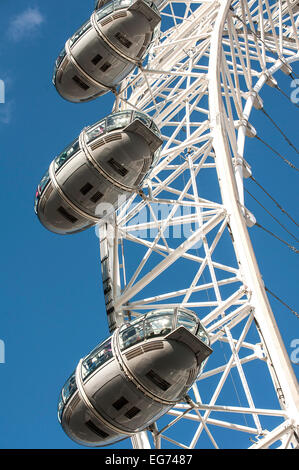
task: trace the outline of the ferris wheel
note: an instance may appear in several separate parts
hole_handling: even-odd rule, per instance
[[[153,421],[140,431],[128,433],[134,448],[161,448],[165,445],[183,449],[228,447],[227,443],[237,433],[245,447],[265,449],[270,447],[299,448],[299,398],[297,382],[273,315],[249,235],[249,229],[258,223],[247,207],[244,192],[244,179],[254,179],[254,170],[248,163],[244,145],[249,139],[260,138],[260,129],[255,129],[251,123],[252,109],[266,112],[260,94],[264,86],[281,91],[275,76],[278,70],[294,78],[292,64],[299,59],[298,15],[299,5],[297,0],[281,0],[163,1],[155,4],[162,19],[157,29],[157,12],[153,15],[155,28],[140,60],[130,58],[126,76],[117,87],[105,85],[101,88],[106,92],[109,88],[116,95],[112,115],[127,116],[129,128],[151,142],[152,162],[147,161],[128,195],[123,199],[120,191],[128,188],[118,182],[119,201],[115,210],[103,216],[103,205],[99,204],[96,211],[84,228],[96,223],[100,242],[101,265],[108,322],[111,333],[129,323],[137,324],[151,312],[185,311],[194,314],[209,337],[209,358],[200,374],[195,368],[188,379],[191,387],[181,400],[174,400],[161,417]],[[72,149],[87,147],[89,136],[95,129],[84,130]],[[77,369],[74,379],[86,405],[92,408]],[[141,121],[146,116],[149,122],[138,130],[132,121],[132,113],[138,113]],[[168,381],[152,373],[151,379],[166,390]],[[50,167],[48,176],[58,189],[59,181],[55,176],[55,169]],[[110,162],[115,170],[126,176],[125,170]],[[59,211],[63,217],[75,217],[63,209]],[[125,403],[123,396],[114,406],[124,407]],[[120,42],[127,48],[126,38],[119,36]],[[154,123],[159,131],[148,134]],[[72,203],[70,209],[78,214],[78,207]],[[84,89],[81,76],[75,80]],[[71,199],[60,193],[66,203]]]

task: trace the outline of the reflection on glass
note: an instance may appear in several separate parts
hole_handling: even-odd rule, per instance
[[[92,141],[99,136],[106,133],[106,123],[105,125],[106,120],[104,119],[103,119],[94,126],[89,130],[88,130],[86,134],[87,136],[87,142],[91,142]]]
[[[112,130],[125,127],[130,123],[131,119],[131,114],[133,114],[129,111],[124,111],[126,112],[122,112],[109,115],[106,119],[107,132],[112,131]]]
[[[83,24],[79,30],[70,38],[70,44],[71,46],[75,44],[75,43],[85,32],[91,28],[91,23],[89,19],[87,22]]]
[[[162,336],[166,335],[172,331],[172,323],[173,315],[167,314],[161,313],[163,314],[159,314],[148,316],[145,321],[145,332],[146,338],[150,338],[158,336]]]
[[[134,322],[129,326],[126,327],[122,332],[119,339],[120,339],[120,349],[123,350],[139,342],[144,340],[143,319]]]
[[[56,172],[69,158],[71,158],[79,149],[79,142],[77,138],[73,143],[68,146],[59,156],[55,158],[54,162],[54,168]]]
[[[120,0],[119,3],[120,6],[123,7],[131,5],[133,2],[133,0]]]
[[[82,364],[82,378],[84,379],[90,375],[91,373],[113,357],[112,349],[111,344],[111,337],[109,339],[93,350],[85,359]]]
[[[65,404],[66,404],[77,389],[76,381],[75,377],[75,373],[73,373],[67,381],[64,386],[61,393],[59,398],[58,409],[58,418],[61,423],[62,414],[64,409]]]
[[[123,350],[134,345],[145,339],[147,339],[160,336],[164,336],[171,332],[173,328],[173,312],[164,310],[160,311],[151,312],[141,319],[137,319],[129,325],[124,325],[120,331],[119,338],[120,349]]]
[[[60,424],[61,422],[62,414],[64,409],[64,405],[62,395],[60,394],[58,406],[58,417]]]
[[[159,10],[155,4],[155,3],[150,0],[143,0],[144,2],[145,3],[149,5],[155,12],[159,14]]]
[[[40,182],[38,189],[39,189],[39,193],[41,194],[44,189],[49,181],[50,179],[49,172],[47,169],[47,171]]]
[[[187,313],[182,311],[179,311],[177,315],[177,326],[183,326],[187,329],[192,333],[195,334],[197,327],[197,323],[196,318],[195,318]]]
[[[154,121],[151,121],[151,126],[150,126],[153,132],[158,136],[160,136],[160,131],[156,124],[155,125]]]
[[[122,8],[124,8],[131,5],[136,0],[116,0],[112,1],[106,0],[96,0],[95,3],[95,9],[99,10],[100,11],[104,10],[106,11],[108,5],[111,9],[111,5],[113,6],[115,10]],[[155,3],[150,0],[143,0],[144,2],[145,3],[149,5],[154,11],[159,12],[158,8],[156,7]]]
[[[207,362],[208,358],[207,358],[201,363],[200,368],[198,375],[198,377],[201,375],[204,369]]]
[[[63,48],[58,57],[56,61],[56,68],[60,68],[59,67],[66,55],[66,51],[65,48]]]
[[[107,2],[109,1],[101,0],[103,1],[96,0],[95,6],[96,12],[97,20],[99,20],[106,16],[110,14],[114,11],[128,7],[133,4],[135,0],[114,0]],[[147,4],[159,15],[159,11],[155,3],[149,0],[142,0]]]
[[[40,197],[45,188],[49,182],[50,180],[49,171],[47,171],[41,180],[37,188],[37,190],[35,196],[34,208],[35,212],[37,212],[37,208]]]
[[[148,116],[143,113],[135,111],[133,119],[138,119],[142,122],[148,127],[150,128],[152,123],[152,121]]]
[[[210,341],[207,333],[194,312],[178,309],[176,316],[174,309],[163,309],[150,312],[142,318],[137,319],[128,325],[123,325],[119,333],[119,339],[120,349],[122,350],[134,345],[141,341],[155,337],[167,335],[176,328],[183,326],[193,334],[199,337],[200,340],[209,345]]]
[[[210,345],[210,340],[208,335],[206,331],[202,325],[200,324],[199,323],[198,333],[197,331],[196,336],[198,336],[205,344]]]
[[[66,51],[64,47],[56,60],[53,73],[52,81],[55,86],[56,80],[56,76],[57,70],[60,66],[63,60],[66,56]]]
[[[99,20],[108,15],[114,11],[114,2],[110,2],[104,6],[98,10],[97,10],[96,14],[97,20]]]
[[[122,111],[108,115],[106,118],[101,120],[91,127],[86,131],[87,143],[91,142],[93,140],[99,136],[112,131],[118,129],[127,127],[130,123],[136,119],[138,119],[149,128],[157,135],[159,136],[161,135],[159,130],[155,123],[152,121],[150,117],[143,113],[130,110]],[[160,147],[155,153],[155,159],[159,157],[161,149]]]
[[[64,386],[62,391],[62,395],[64,402],[65,404],[77,389],[75,375],[75,373],[73,373],[67,381]]]

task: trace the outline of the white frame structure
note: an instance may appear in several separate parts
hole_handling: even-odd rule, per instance
[[[201,447],[223,448],[229,446],[224,436],[226,431],[246,435],[251,448],[299,448],[299,403],[298,384],[273,316],[248,232],[256,220],[245,207],[243,181],[251,172],[244,155],[245,138],[254,137],[256,132],[249,122],[252,107],[262,107],[259,93],[263,86],[277,86],[273,74],[280,69],[287,74],[292,73],[291,63],[299,59],[298,8],[293,0],[227,0],[215,1],[188,0],[180,2],[165,1],[160,3],[162,26],[160,36],[156,37],[146,64],[140,65],[124,83],[116,95],[114,110],[136,109],[148,113],[161,129],[164,144],[159,161],[139,194],[134,194],[122,204],[113,219],[99,225],[102,266],[111,281],[111,290],[107,304],[114,326],[152,309],[182,306],[195,311],[210,333],[214,351],[202,376],[197,380],[185,401],[176,405],[161,422],[134,437],[132,443],[134,448],[163,448],[163,443],[185,449]],[[181,270],[185,274],[179,289],[169,286]],[[266,386],[267,382],[268,388],[260,406],[256,388]],[[265,379],[265,383],[251,378],[259,375]],[[226,390],[229,376],[232,382],[231,391]],[[237,397],[238,404],[233,403],[232,393]]]

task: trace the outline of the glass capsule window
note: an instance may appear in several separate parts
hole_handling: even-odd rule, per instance
[[[86,142],[89,143],[98,137],[114,130],[124,128],[128,126],[132,122],[136,119],[138,119],[160,137],[160,132],[156,124],[152,121],[150,117],[143,113],[130,110],[125,111],[116,112],[109,115],[86,130]],[[160,154],[160,148],[155,152],[155,156]]]
[[[75,377],[75,373],[73,373],[69,378],[65,384],[62,390],[62,397],[65,405],[67,402],[77,389],[76,381]]]
[[[59,397],[58,408],[58,419],[61,424],[62,415],[64,408],[64,404],[63,399],[61,393]]]
[[[146,114],[136,111],[134,111],[134,114],[133,119],[138,119],[149,128],[151,128],[153,122]]]
[[[49,172],[47,169],[47,171],[40,182],[38,189],[39,188],[40,195],[41,194],[46,186],[50,180]]]
[[[100,2],[98,1],[97,0],[95,6],[96,10],[96,14],[97,20],[100,20],[106,16],[117,10],[127,8],[132,5],[136,1],[134,0],[114,0],[107,2],[104,0]],[[143,0],[146,4],[150,6],[158,15],[159,11],[155,4],[151,1],[147,0]]]
[[[58,57],[56,61],[56,68],[60,68],[59,67],[61,64],[66,55],[66,51],[65,48],[63,48]]]
[[[85,33],[87,31],[91,28],[91,23],[89,19],[88,21],[81,26],[79,30],[77,30],[75,34],[70,38],[70,46],[73,46]]]
[[[103,6],[98,9],[97,14],[97,19],[99,20],[113,12],[113,11],[121,9],[126,8],[133,4],[135,0],[111,0],[113,1],[106,2],[102,2]]]
[[[183,310],[185,309],[179,309],[177,313],[177,326],[183,326],[185,327],[194,334],[202,341],[206,344],[210,346],[210,340],[207,332],[194,312]]]
[[[59,156],[55,158],[54,162],[54,166],[55,172],[69,159],[76,153],[80,150],[79,141],[77,138],[73,143],[68,146]]]
[[[135,0],[115,0],[112,2],[116,5],[122,8],[129,6],[135,2]],[[108,3],[113,3],[107,0],[96,0],[95,3],[95,9],[101,9]],[[159,11],[155,4],[155,3],[150,0],[142,0],[157,12]]]
[[[87,137],[87,141],[88,143],[92,141],[98,137],[106,133],[106,120],[104,119],[98,123],[86,132]]]
[[[106,119],[106,126],[107,132],[109,132],[113,130],[126,127],[130,123],[131,119],[132,112],[128,111],[124,111],[126,112],[117,113],[109,115]]]
[[[173,328],[173,314],[158,313],[154,313],[146,316],[144,327],[145,327],[145,334],[146,338],[150,338],[160,336],[164,336],[171,332]]]
[[[144,336],[143,319],[142,319],[131,323],[130,326],[126,326],[124,330],[121,334],[119,338],[120,350],[124,350],[135,344],[136,344],[144,340]]]
[[[114,3],[113,1],[107,3],[96,12],[96,16],[97,20],[98,21],[112,13],[114,10]]]
[[[151,312],[144,317],[136,320],[128,325],[125,325],[120,329],[119,340],[120,349],[123,350],[146,339],[161,336],[165,336],[173,330],[173,311],[157,311]]]
[[[179,309],[177,312],[170,309],[163,309],[150,312],[143,317],[121,327],[119,331],[119,345],[121,350],[126,349],[144,340],[154,338],[154,337],[165,336],[178,327],[183,326],[193,334],[199,337],[205,344],[209,345],[210,343],[207,332],[201,324],[197,316],[192,312]]]
[[[156,124],[155,125],[154,121],[151,121],[151,125],[150,127],[153,132],[158,136],[160,137],[161,135],[160,131]]]
[[[183,326],[187,329],[192,333],[195,334],[198,326],[196,320],[192,316],[187,313],[183,311],[178,311],[177,316],[177,326]]]
[[[66,404],[77,389],[76,381],[75,376],[75,371],[69,378],[65,384],[63,388],[59,397],[58,408],[58,418],[61,423],[61,421],[62,415]]]
[[[58,69],[66,56],[66,51],[64,47],[56,60],[53,73],[52,81],[55,86],[56,80],[56,74]]]
[[[210,345],[210,340],[208,335],[204,327],[199,323],[198,330],[196,334],[205,344]]]
[[[45,188],[49,182],[50,180],[49,172],[47,169],[47,171],[41,180],[37,188],[35,199],[34,208],[35,212],[37,212],[37,208],[40,197]]]
[[[95,0],[95,2],[94,9],[96,10],[100,8],[106,3],[108,2],[104,0]]]
[[[145,3],[152,8],[155,12],[159,14],[159,10],[154,2],[150,0],[143,0],[144,2]]]
[[[109,339],[97,347],[86,357],[82,363],[82,376],[83,380],[87,378],[90,374],[100,367],[105,363],[110,360],[113,356],[112,348],[111,343],[111,337]]]

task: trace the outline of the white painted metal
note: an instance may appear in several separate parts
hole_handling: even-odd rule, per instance
[[[194,385],[185,403],[179,403],[147,433],[143,431],[131,440],[134,448],[173,446],[185,448],[207,447],[218,448],[230,446],[234,435],[238,432],[238,443],[245,447],[250,447],[249,434],[254,448],[278,447],[287,448],[298,446],[299,406],[298,386],[268,301],[247,228],[253,221],[244,205],[243,178],[250,174],[243,148],[247,137],[256,133],[250,126],[250,115],[262,87],[274,83],[271,77],[281,68],[288,72],[293,61],[298,60],[298,9],[292,1],[244,0],[228,1],[187,0],[179,2],[164,1],[160,6],[162,20],[161,33],[152,46],[148,62],[125,81],[116,97],[114,109],[139,109],[149,114],[161,129],[164,142],[160,160],[139,194],[132,195],[117,212],[115,221],[108,221],[113,240],[101,244],[101,259],[108,254],[117,324],[154,308],[183,306],[195,310],[210,333],[214,351],[203,374]],[[267,400],[259,389],[267,390]],[[108,226],[99,229],[105,235]]]

